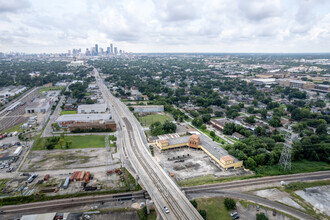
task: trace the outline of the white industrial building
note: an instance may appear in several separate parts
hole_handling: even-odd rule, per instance
[[[58,117],[56,121],[58,123],[66,123],[71,122],[69,123],[76,122],[87,122],[102,121],[106,121],[111,119],[111,114],[70,114],[66,115],[63,115]]]
[[[264,79],[259,78],[253,79],[250,81],[257,85],[268,85],[277,84],[276,79],[274,78],[266,78]]]
[[[151,113],[164,112],[164,106],[162,105],[149,105],[143,106],[143,105],[141,106],[133,106],[134,108],[134,112],[139,113]]]
[[[25,113],[40,113],[38,112],[44,113],[48,111],[51,106],[52,103],[50,99],[42,98],[36,98],[38,99],[34,99],[33,102],[29,103],[27,107],[25,109]]]
[[[24,91],[27,89],[25,86],[7,86],[9,87],[2,88],[0,91],[0,97],[11,97],[23,92]]]
[[[105,113],[107,109],[107,105],[105,104],[92,104],[88,105],[79,105],[78,108],[78,114],[87,114],[98,113],[96,114],[101,113]]]

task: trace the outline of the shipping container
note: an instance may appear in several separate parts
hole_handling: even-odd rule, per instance
[[[74,177],[74,181],[79,181],[79,176],[80,178],[81,171],[77,171]]]
[[[67,177],[62,187],[65,189],[67,189],[69,185],[70,181],[70,179],[71,178]]]
[[[86,171],[82,171],[80,177],[79,176],[79,181],[83,181],[84,180],[85,172]]]
[[[88,183],[89,182],[90,172],[88,172],[86,173],[85,182]]]
[[[77,177],[80,172],[79,171],[75,171],[71,176],[70,179],[71,183],[72,181],[76,181],[77,179]]]
[[[74,177],[76,173],[76,172],[77,171],[73,172],[70,178],[70,182],[72,182],[74,179]]]

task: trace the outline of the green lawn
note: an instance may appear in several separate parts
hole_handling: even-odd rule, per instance
[[[77,111],[76,110],[70,111],[66,111],[62,110],[60,113],[60,115],[71,114],[77,114]]]
[[[167,115],[151,114],[153,115],[149,115],[142,117],[138,117],[138,119],[143,126],[147,126],[148,127],[153,123],[158,121],[162,123],[164,123],[166,120],[171,121],[173,120],[168,116]]]
[[[219,220],[217,219],[226,220],[232,220],[232,218],[229,214],[227,210],[224,205],[224,199],[226,198],[220,197],[216,198],[201,198],[194,200],[198,203],[197,207],[198,211],[199,209],[206,210],[206,219],[209,220]]]
[[[24,122],[21,123],[15,126],[1,132],[3,134],[7,132],[7,133],[17,131],[18,133],[22,132],[22,129],[20,128],[22,124],[26,123]]]
[[[70,149],[81,148],[100,148],[105,147],[105,136],[103,135],[87,135],[85,136],[66,136],[64,137],[65,141],[72,141],[72,145],[70,148]],[[35,143],[32,149],[33,150],[46,150],[45,146],[46,140],[48,138],[39,138]],[[55,149],[62,149],[58,143],[55,147]]]
[[[43,87],[39,89],[38,92],[40,94],[42,94],[43,91],[52,91],[57,90],[61,90],[65,87]]]

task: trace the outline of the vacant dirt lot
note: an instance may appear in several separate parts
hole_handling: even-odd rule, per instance
[[[53,170],[59,169],[82,168],[89,167],[104,166],[106,163],[106,148],[89,148],[87,149],[79,149],[59,150],[55,150],[49,151],[45,150],[39,151],[31,151],[23,166],[21,170],[24,171],[30,171]]]

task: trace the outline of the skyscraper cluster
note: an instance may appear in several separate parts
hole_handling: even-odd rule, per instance
[[[95,46],[91,48],[86,48],[85,55],[86,56],[114,56],[121,55],[125,54],[125,51],[117,48],[116,46],[115,48],[111,42],[110,45],[104,50],[103,48],[99,48],[98,44],[95,44]],[[77,49],[73,49],[71,55],[71,50],[68,50],[68,55],[71,56],[75,56],[79,54],[81,54],[81,48]]]

